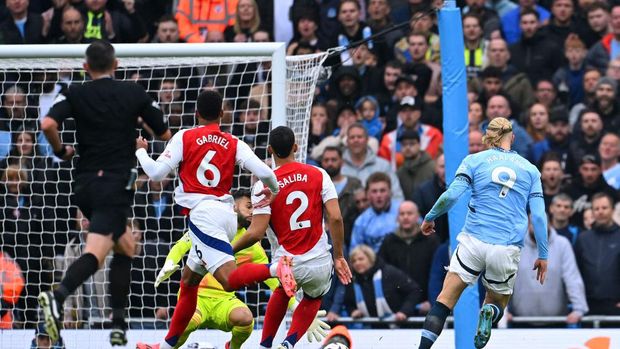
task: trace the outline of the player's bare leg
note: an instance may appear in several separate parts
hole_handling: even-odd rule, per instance
[[[487,289],[483,307],[480,311],[476,334],[474,342],[476,348],[484,348],[490,339],[492,326],[496,325],[503,316],[505,307],[506,307],[510,299],[510,295],[505,295],[496,293]]]
[[[435,303],[427,315],[424,323],[419,349],[430,349],[440,334],[444,326],[447,317],[456,304],[467,284],[463,282],[459,275],[452,272],[448,272],[444,281],[443,287]]]
[[[78,287],[98,270],[103,263],[107,255],[114,245],[112,234],[106,235],[90,233],[87,236],[86,246],[84,252],[80,258],[71,264],[59,286],[53,291],[42,292],[38,297],[39,303],[44,315],[45,328],[53,342],[57,341],[60,336],[60,332],[62,320],[62,306],[66,298],[74,292]]]

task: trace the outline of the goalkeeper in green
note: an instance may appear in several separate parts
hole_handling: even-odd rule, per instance
[[[254,325],[253,316],[247,305],[237,298],[233,292],[226,292],[221,285],[209,272],[202,280],[199,287],[196,311],[187,327],[181,336],[175,348],[179,348],[184,344],[191,333],[198,329],[216,329],[226,332],[232,332],[232,339],[226,343],[225,349],[238,349],[250,336]],[[192,244],[188,233],[177,241],[168,254],[165,263],[156,280],[156,287],[163,281],[167,279],[180,267],[178,263],[191,248]],[[238,217],[238,229],[233,242],[239,239],[245,232],[251,219],[252,209],[249,191],[241,190],[233,194],[235,201],[234,208]],[[248,263],[261,263],[265,264],[269,262],[266,254],[259,242],[250,247],[236,253],[235,257],[237,265]],[[326,336],[330,326],[317,318],[325,315],[325,311],[321,310],[308,330],[308,341],[315,339],[318,342]],[[275,277],[264,282],[272,291],[279,286],[279,282]],[[293,310],[298,302],[292,297],[289,307]],[[149,348],[145,344],[139,343],[136,348]]]

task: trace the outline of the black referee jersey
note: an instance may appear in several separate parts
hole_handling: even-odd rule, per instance
[[[167,130],[167,126],[164,122],[163,115],[156,102],[152,100],[143,87],[133,82],[115,80],[111,78],[101,78],[87,83],[70,85],[66,92],[58,97],[48,114],[60,125],[67,118],[74,118],[76,126],[77,151],[80,156],[77,168],[78,173],[94,172],[99,170],[125,172],[135,167],[135,140],[137,136],[137,120],[140,116],[156,135],[163,135]]]

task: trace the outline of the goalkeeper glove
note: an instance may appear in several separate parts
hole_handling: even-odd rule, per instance
[[[160,271],[156,279],[155,283],[155,287],[157,288],[161,282],[166,280],[180,268],[180,265],[177,264],[172,261],[167,259],[163,267]]]
[[[315,318],[309,327],[307,331],[307,338],[309,342],[313,342],[313,337],[316,342],[321,342],[328,335],[327,331],[331,330],[331,326],[318,318],[323,317],[328,313],[324,310],[319,310],[317,313]]]

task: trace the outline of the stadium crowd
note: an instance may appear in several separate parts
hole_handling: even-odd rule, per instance
[[[446,187],[445,172],[442,125],[442,84],[437,16],[431,9],[442,1],[410,0],[197,0],[170,0],[7,0],[0,8],[0,44],[71,44],[103,39],[116,43],[287,42],[288,55],[314,53],[367,38],[395,24],[411,23],[327,59],[334,72],[329,80],[319,84],[311,111],[307,159],[328,172],[337,188],[344,219],[347,254],[355,277],[349,288],[335,282],[323,305],[329,321],[337,322],[339,317],[382,317],[405,327],[407,317],[425,315],[439,292],[449,259],[447,216],[438,219],[435,236],[421,235],[419,223]],[[468,85],[469,152],[483,151],[481,138],[490,120],[501,116],[512,120],[515,139],[514,149],[540,168],[549,220],[549,272],[544,286],[537,285],[533,273],[519,272],[509,312],[512,316],[566,316],[566,323],[574,327],[585,314],[620,315],[620,195],[620,98],[620,2],[598,0],[496,0],[461,0]],[[89,223],[72,205],[72,163],[55,159],[38,125],[66,85],[85,78],[34,69],[19,75],[4,70],[0,116],[0,248],[0,328],[35,327],[39,320],[35,295],[57,283],[67,266],[80,252]],[[154,281],[169,249],[186,229],[183,216],[172,200],[175,177],[158,182],[139,177],[132,227],[139,249],[133,261],[130,317],[168,319],[175,302],[179,278],[155,288]],[[233,75],[224,91],[230,112],[226,119],[235,122],[230,131],[248,143],[265,159],[270,101],[248,85],[248,80],[264,90],[271,83],[267,64],[263,63]],[[197,78],[191,67],[143,71],[124,71],[120,77],[140,80],[160,105],[173,131],[193,124],[193,105],[199,89],[212,87],[215,82]],[[65,326],[82,327],[109,316],[103,296],[105,277],[101,271],[65,304]],[[525,238],[520,268],[529,271],[537,257],[533,232]],[[266,292],[244,292],[250,304],[264,304]],[[74,125],[64,123],[63,141],[70,144]],[[247,187],[251,179],[240,175],[236,186]],[[153,140],[152,152],[162,151],[162,145]],[[264,313],[264,308],[252,307],[255,316]]]

